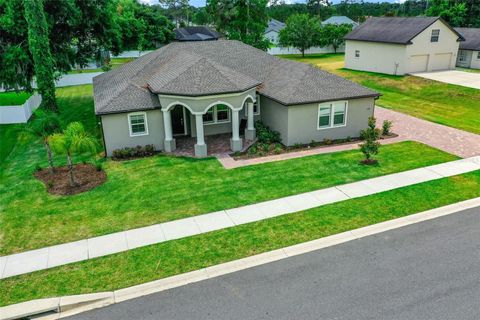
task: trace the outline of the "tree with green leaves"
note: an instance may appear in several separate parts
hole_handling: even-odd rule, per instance
[[[52,173],[55,171],[54,166],[52,152],[49,141],[50,136],[61,131],[61,122],[60,118],[55,112],[45,111],[41,109],[37,109],[27,125],[26,130],[30,134],[42,139],[43,144],[47,153],[47,156],[50,169]]]
[[[95,154],[97,147],[97,142],[93,136],[92,136],[85,130],[83,125],[79,122],[71,122],[62,133],[55,133],[49,137],[50,145],[55,153],[66,155],[68,168],[69,172],[70,186],[74,187],[74,186],[78,185],[74,175],[74,167],[72,159],[73,155],[79,155],[87,153],[91,154]]]
[[[457,27],[464,26],[468,14],[467,11],[467,1],[435,0],[431,0],[427,9],[426,10],[426,16],[439,16],[445,20],[451,25]],[[476,5],[480,6],[480,2]]]
[[[345,35],[349,33],[352,29],[352,25],[346,24],[339,24],[341,25],[333,24],[326,24],[321,27],[319,41],[321,46],[329,46],[329,45],[333,47],[335,54],[338,48],[344,43],[344,39]]]
[[[330,6],[330,2],[327,0],[307,0],[306,3],[307,3],[307,7],[309,11],[311,14],[316,16],[320,19],[323,20],[327,18],[331,15],[332,11]]]
[[[180,27],[180,23],[182,22],[188,25],[191,19],[190,14],[190,8],[188,0],[159,0],[160,5],[167,9],[167,11],[172,18],[175,22],[176,27]]]
[[[319,21],[316,17],[311,17],[307,14],[296,14],[287,19],[285,28],[282,29],[279,34],[279,43],[281,47],[293,47],[299,50],[303,58],[306,50],[319,44],[319,40],[321,29]]]
[[[54,64],[50,49],[49,32],[44,11],[43,0],[24,0],[24,5],[25,17],[28,27],[28,41],[29,47],[34,63],[34,68],[36,77],[36,81],[39,93],[42,97],[42,101],[41,105],[45,108],[55,112],[58,111],[55,95]]]
[[[378,140],[381,134],[381,130],[376,127],[376,120],[373,116],[368,118],[368,127],[360,132],[360,136],[364,141],[360,146],[360,150],[364,155],[366,159],[362,162],[365,164],[374,164],[378,162],[372,158],[372,156],[378,154],[380,146]]]
[[[206,8],[208,13],[212,18],[217,31],[224,34],[228,39],[239,40],[262,50],[267,50],[270,44],[268,40],[264,37],[264,32],[268,22],[267,7],[268,0],[207,0]]]

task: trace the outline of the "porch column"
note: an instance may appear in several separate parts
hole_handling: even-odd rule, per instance
[[[204,136],[203,115],[201,114],[196,114],[195,117],[196,123],[196,127],[197,143],[194,147],[195,151],[195,156],[198,157],[203,157],[207,156],[207,146],[205,143]]]
[[[235,152],[237,151],[241,151],[243,147],[242,143],[242,139],[239,136],[239,111],[237,110],[232,110],[232,137],[230,141],[231,150]]]
[[[254,125],[254,115],[253,102],[247,102],[247,127],[245,130],[245,139],[248,140],[254,140],[256,136],[256,131]]]
[[[173,140],[172,127],[171,114],[170,110],[166,110],[168,111],[163,111],[163,117],[165,134],[164,147],[165,152],[173,152],[176,148],[176,142],[174,138]]]

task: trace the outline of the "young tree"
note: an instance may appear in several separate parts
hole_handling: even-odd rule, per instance
[[[31,134],[42,139],[44,146],[46,150],[50,169],[52,173],[55,171],[54,166],[52,153],[49,141],[49,136],[60,131],[61,129],[61,121],[59,117],[56,113],[45,111],[41,109],[37,109],[32,118],[29,122],[26,128],[26,131]]]
[[[328,24],[321,27],[320,37],[319,41],[322,46],[326,46],[331,45],[336,53],[338,48],[344,43],[344,36],[352,30],[352,26],[348,24],[343,24],[339,25],[333,24]]]
[[[52,111],[58,111],[55,97],[54,66],[54,62],[50,51],[49,32],[44,12],[43,4],[43,0],[24,0],[25,19],[26,19],[28,27],[28,39],[29,47],[34,63],[34,67],[38,89],[38,90],[42,97],[42,105],[43,107]]]
[[[365,159],[362,163],[369,164],[373,164],[377,162],[376,160],[372,159],[372,155],[378,154],[380,145],[378,141],[381,133],[380,129],[376,128],[376,120],[374,117],[370,117],[368,121],[368,127],[360,132],[360,136],[364,141],[360,146],[360,151],[365,155]]]
[[[319,40],[321,29],[320,24],[317,18],[311,17],[307,14],[295,14],[286,20],[286,27],[279,32],[279,44],[283,47],[293,47],[297,49],[302,53],[302,58],[304,55],[306,50],[319,44]]]
[[[262,50],[267,50],[269,46],[269,42],[264,36],[264,32],[268,22],[267,7],[268,0],[207,0],[207,4],[206,8],[208,13],[213,19],[216,30],[224,34],[228,39],[239,40]]]
[[[50,136],[50,145],[55,153],[66,155],[70,181],[70,186],[75,187],[77,184],[74,174],[74,168],[72,160],[72,156],[87,153],[95,154],[97,147],[97,143],[94,137],[88,133],[80,122],[71,122],[62,133],[55,133]]]

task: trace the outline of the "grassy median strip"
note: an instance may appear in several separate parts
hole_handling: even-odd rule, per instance
[[[34,178],[32,174],[36,165],[46,166],[46,155],[42,144],[31,137],[18,132],[17,128],[0,127],[2,142],[0,148],[5,149],[5,157],[0,168],[0,206],[2,210],[0,214],[0,255],[4,255],[153,224],[250,204],[300,193],[453,160],[457,157],[416,142],[405,142],[383,146],[378,156],[379,166],[360,165],[362,154],[358,151],[348,151],[307,157],[227,170],[214,158],[204,159],[181,158],[161,155],[142,159],[120,162],[108,160],[104,165],[108,178],[106,183],[88,192],[72,196],[52,196],[47,193],[43,184]],[[82,121],[87,130],[99,137],[97,122],[93,113],[92,85],[57,89],[59,107],[65,122]],[[64,157],[55,157],[57,165],[64,164]]]
[[[271,219],[182,239],[171,241],[105,257],[52,269],[6,279],[0,281],[0,304],[5,305],[38,298],[113,290],[170,276],[280,248],[415,213],[480,196],[480,170],[470,173],[424,183],[356,199],[349,200]]]

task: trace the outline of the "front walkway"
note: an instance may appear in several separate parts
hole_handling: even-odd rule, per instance
[[[441,82],[451,84],[463,86],[478,89],[480,89],[480,73],[468,72],[456,70],[448,70],[446,71],[427,72],[411,74],[414,76],[420,77]]]
[[[0,278],[5,278],[108,255],[136,248],[226,228],[318,207],[324,205],[395,189],[402,187],[473,171],[480,170],[480,156],[397,173],[356,182],[277,199],[237,208],[230,209],[130,230],[39,249],[0,257]]]

